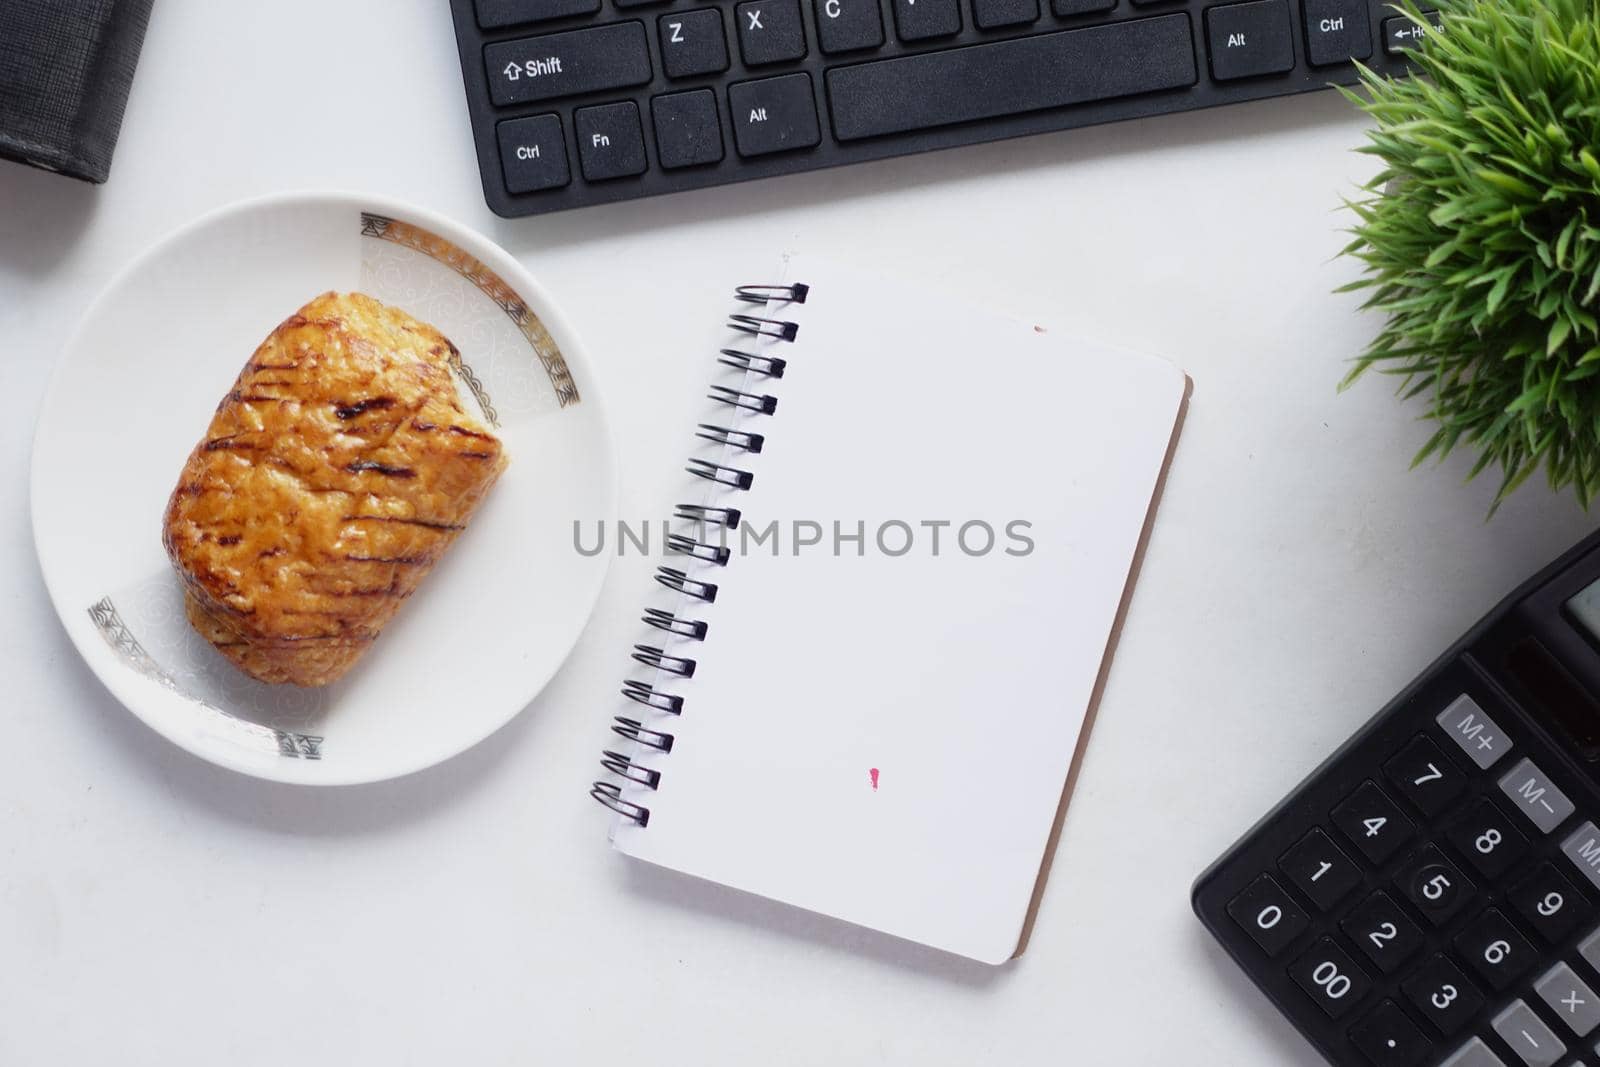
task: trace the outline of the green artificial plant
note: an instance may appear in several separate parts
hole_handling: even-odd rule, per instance
[[[1600,0],[1438,0],[1443,29],[1424,32],[1415,58],[1425,77],[1390,79],[1362,70],[1363,92],[1346,94],[1377,122],[1363,151],[1379,158],[1383,167],[1351,206],[1358,220],[1346,252],[1365,263],[1364,277],[1344,288],[1367,291],[1366,305],[1387,315],[1386,325],[1357,362],[1345,384],[1372,368],[1403,376],[1402,394],[1425,397],[1435,430],[1415,462],[1465,446],[1479,453],[1471,476],[1493,466],[1503,475],[1495,506],[1542,465],[1554,488],[1572,487],[1585,508],[1600,490],[1600,332],[1596,318],[1600,279]],[[1420,27],[1427,21],[1412,7],[1407,15]]]

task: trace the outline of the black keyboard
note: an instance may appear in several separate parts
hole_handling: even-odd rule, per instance
[[[1403,73],[1416,28],[1380,0],[938,0],[451,0],[468,102],[487,203],[500,215],[517,216],[709,186],[951,146],[1310,90],[1355,80],[1354,59],[1387,73]]]
[[[1330,1062],[1343,1067],[1571,1067],[1600,1064],[1600,687],[1600,535],[1594,535],[1509,597],[1201,876],[1194,888],[1194,910],[1239,965]]]

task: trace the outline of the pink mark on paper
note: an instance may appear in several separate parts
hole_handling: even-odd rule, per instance
[[[878,788],[879,782],[879,769],[875,767],[869,769],[869,774],[872,788],[875,792]]]

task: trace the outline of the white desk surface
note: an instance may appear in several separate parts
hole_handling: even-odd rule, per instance
[[[277,0],[261,3],[158,2],[109,185],[99,188],[0,163],[0,372],[9,413],[0,423],[4,743],[0,751],[0,1064],[417,1064],[964,1064],[989,1063],[1308,1065],[1320,1062],[1210,942],[1189,910],[1188,885],[1201,869],[1502,594],[1593,526],[1573,502],[1532,483],[1488,525],[1489,481],[1463,486],[1467,460],[1407,470],[1428,429],[1376,378],[1341,396],[1334,386],[1377,323],[1331,289],[1350,278],[1338,201],[1373,165],[1353,152],[1364,124],[1332,93],[960,150],[516,222],[496,220],[482,203],[444,0]],[[588,341],[616,427],[625,514],[660,514],[674,485],[677,402],[703,382],[703,355],[673,341],[724,312],[730,284],[762,279],[777,250],[796,246],[923,278],[1057,327],[1168,355],[1194,377],[1193,403],[1029,952],[996,971],[629,863],[605,846],[606,815],[585,796],[607,723],[597,704],[619,679],[649,561],[630,557],[615,565],[586,638],[550,688],[508,728],[460,758],[409,780],[321,792],[269,785],[211,767],[169,745],[124,712],[79,663],[50,608],[34,560],[26,499],[31,425],[53,360],[86,303],[135,252],[198,213],[255,194],[318,186],[390,193],[450,214],[497,237],[549,286]]]

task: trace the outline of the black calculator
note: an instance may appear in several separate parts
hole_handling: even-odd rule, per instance
[[[1600,535],[1595,533],[1504,600],[1199,877],[1193,889],[1194,910],[1223,947],[1310,1042],[1338,1067],[1600,1067],[1600,707]]]

